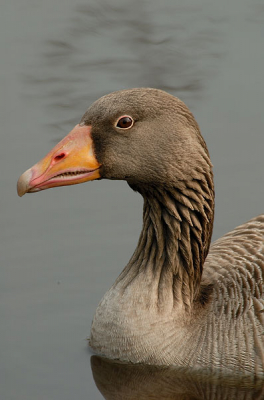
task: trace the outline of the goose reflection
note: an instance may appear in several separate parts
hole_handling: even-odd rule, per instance
[[[264,380],[255,380],[251,377],[240,377],[229,375],[223,375],[215,371],[213,373],[184,368],[177,368],[130,364],[111,360],[97,356],[91,356],[91,365],[94,379],[97,387],[106,400],[191,400],[237,400],[264,399]]]

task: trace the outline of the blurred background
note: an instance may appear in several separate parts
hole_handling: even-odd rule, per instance
[[[0,211],[0,398],[6,400],[37,400],[103,399],[93,381],[86,339],[97,304],[128,261],[136,245],[141,227],[142,201],[139,195],[131,191],[125,182],[100,181],[72,187],[53,189],[19,199],[16,194],[16,182],[19,176],[47,153],[78,122],[89,105],[103,94],[125,88],[147,86],[163,89],[184,100],[196,117],[208,146],[214,167],[216,190],[216,210],[214,239],[256,215],[264,212],[264,128],[263,102],[264,98],[264,6],[261,0],[210,1],[206,0],[151,0],[99,0],[45,0],[11,0],[2,4],[0,18],[1,76]]]

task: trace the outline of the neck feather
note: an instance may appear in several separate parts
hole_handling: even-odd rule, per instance
[[[143,186],[130,186],[142,194],[144,199],[143,222],[143,227],[137,247],[129,263],[119,277],[117,282],[124,281],[126,288],[141,274],[150,274],[153,278],[153,287],[157,288],[157,302],[161,304],[165,301],[168,290],[172,291],[174,303],[181,304],[187,309],[191,308],[194,301],[198,300],[200,295],[200,285],[204,261],[208,253],[212,232],[214,213],[214,193],[212,172],[210,167],[207,174],[203,169],[198,169],[191,180],[180,180],[172,187]]]

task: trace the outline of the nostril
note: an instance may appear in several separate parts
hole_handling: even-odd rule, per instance
[[[67,155],[64,153],[62,153],[60,154],[55,157],[54,156],[54,161],[59,161],[65,157]]]

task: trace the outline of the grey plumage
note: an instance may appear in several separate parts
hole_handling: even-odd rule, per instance
[[[211,164],[205,143],[200,134],[198,125],[185,105],[179,100],[163,92],[152,89],[137,89],[111,94],[98,101],[85,115],[83,119],[94,126],[95,153],[103,164],[106,178],[126,179],[132,188],[140,192],[144,198],[143,228],[138,245],[130,261],[113,286],[105,295],[97,310],[93,323],[90,344],[96,351],[109,357],[128,361],[164,365],[179,365],[218,370],[235,373],[264,375],[264,333],[263,263],[264,259],[263,243],[264,217],[259,217],[236,229],[214,243],[207,256],[211,238],[214,208],[214,193]],[[139,127],[144,143],[149,140],[151,151],[134,150],[132,129],[130,133],[131,153],[133,160],[133,171],[137,171],[137,157],[143,157],[144,163],[138,175],[123,177],[122,173],[130,162],[129,156],[123,157],[122,144],[111,142],[108,147],[102,145],[101,133],[105,122],[103,107],[111,114],[133,114],[135,108],[141,123]],[[113,145],[119,154],[108,170],[107,154],[111,154]],[[155,133],[159,143],[152,142],[152,135],[147,124],[149,117],[155,126]],[[93,120],[95,109],[101,111],[97,121]],[[160,136],[164,142],[161,149]]]

